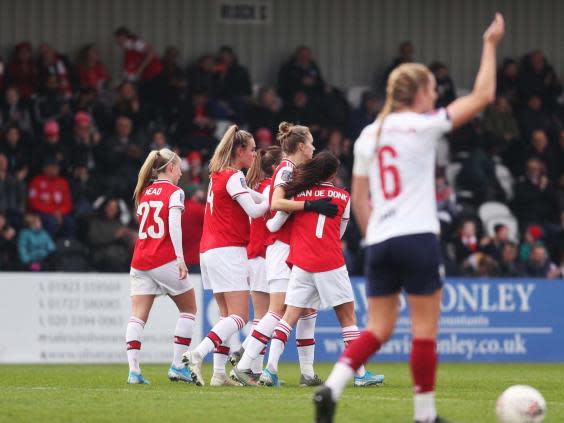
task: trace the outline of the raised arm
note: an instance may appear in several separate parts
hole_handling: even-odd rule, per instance
[[[473,118],[495,99],[496,85],[496,51],[497,45],[504,35],[504,21],[503,17],[500,13],[496,13],[495,18],[485,32],[483,36],[483,47],[480,65],[473,88],[471,93],[465,96],[459,98],[447,106],[447,111],[453,124],[453,129],[458,128]]]

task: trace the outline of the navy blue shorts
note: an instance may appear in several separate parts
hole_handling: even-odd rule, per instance
[[[443,287],[443,275],[439,241],[436,235],[431,233],[421,233],[423,234],[408,235],[391,238],[382,242],[367,247],[365,257],[365,274],[367,278],[367,296],[385,296],[397,293],[403,288],[407,294],[418,295],[430,295]]]

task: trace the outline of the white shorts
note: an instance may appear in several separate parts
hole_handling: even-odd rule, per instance
[[[297,307],[318,309],[331,308],[345,303],[354,301],[352,286],[345,266],[330,271],[314,273],[306,271],[296,266],[293,266],[287,292],[286,293],[285,304]]]
[[[271,293],[276,292],[286,292],[287,286],[287,282],[290,278],[291,269],[287,265],[286,261],[289,255],[290,249],[289,245],[280,241],[275,241],[275,243],[267,247],[266,252],[266,276],[269,286],[269,290]]]
[[[255,291],[268,293],[269,289],[268,284],[266,278],[266,270],[265,259],[261,257],[257,257],[249,260],[249,283],[251,291]]]
[[[140,295],[165,295],[176,296],[184,293],[194,288],[194,284],[188,276],[180,281],[178,267],[176,261],[172,261],[154,269],[146,270],[140,270],[133,268],[130,269],[130,278],[131,296]]]
[[[247,257],[247,252],[245,247],[222,247],[208,250],[200,255],[200,262],[202,281],[204,289],[210,289],[215,293],[238,291],[249,291],[249,285],[248,281],[249,273],[249,261]]]

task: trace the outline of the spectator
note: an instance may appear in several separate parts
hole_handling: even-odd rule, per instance
[[[13,270],[18,270],[17,262],[19,261],[17,252],[16,235],[16,230],[10,225],[6,216],[0,211],[0,271]]]
[[[200,273],[199,249],[199,245],[202,234],[203,223],[205,211],[206,195],[202,188],[194,188],[187,192],[185,203],[185,210],[182,216],[183,239],[182,239],[184,258],[190,272]]]
[[[149,106],[141,100],[138,94],[136,86],[132,82],[125,81],[118,87],[118,95],[113,110],[113,117],[126,116],[130,118],[135,128],[141,129],[146,127],[147,123],[151,120],[152,114]]]
[[[21,131],[17,125],[9,125],[4,132],[2,142],[0,145],[0,152],[6,156],[8,164],[8,171],[20,181],[24,181],[27,177],[30,169],[31,161],[31,157],[28,144],[22,137]]]
[[[391,73],[395,68],[404,63],[409,63],[414,61],[414,54],[415,50],[413,44],[409,41],[404,41],[399,44],[398,49],[398,56],[395,57],[390,65],[386,68],[378,85],[378,92],[382,94],[386,93],[386,87],[388,78]]]
[[[279,93],[285,102],[291,102],[297,92],[303,92],[309,97],[315,99],[320,97],[324,94],[325,88],[325,83],[322,77],[319,67],[312,57],[312,53],[310,48],[306,46],[299,46],[291,57],[281,68],[279,72],[278,81]]]
[[[3,127],[12,124],[18,125],[20,129],[30,135],[33,135],[32,114],[30,110],[30,102],[20,98],[17,88],[15,86],[11,86],[6,89],[5,96],[5,101],[2,106],[0,121]]]
[[[185,101],[187,90],[187,82],[186,73],[179,64],[179,60],[180,52],[175,46],[168,46],[165,50],[163,57],[163,70],[162,77],[164,81],[164,86],[165,90],[162,94],[163,99],[164,111],[167,115],[171,115],[175,110],[177,117],[182,102]]]
[[[32,214],[28,214],[25,218],[25,227],[20,233],[18,240],[18,249],[20,260],[23,264],[26,270],[37,271],[48,269],[47,261],[49,257],[56,249],[52,239],[48,232],[42,228],[42,222],[38,215]]]
[[[123,50],[124,55],[123,62],[123,78],[125,81],[136,82],[140,83],[140,92],[142,98],[152,104],[158,103],[160,83],[159,78],[163,69],[162,63],[154,51],[153,47],[133,33],[126,27],[122,26],[114,31],[114,40]]]
[[[476,224],[473,220],[464,220],[461,225],[454,242],[456,262],[460,264],[472,254],[478,252],[479,246],[479,241],[477,233]]]
[[[196,92],[200,93],[204,93],[209,97],[213,97],[215,94],[215,64],[213,55],[209,54],[206,54],[199,57],[196,63],[189,66],[187,70],[187,74],[189,85],[189,94],[192,95]]]
[[[216,140],[213,136],[216,123],[214,114],[215,110],[215,103],[202,91],[200,92],[195,92],[193,96],[185,103],[181,113],[182,118],[179,123],[178,131],[177,135],[178,139],[178,146],[183,153],[190,150],[201,150],[204,155],[212,152],[215,147]]]
[[[126,116],[119,116],[116,120],[114,132],[111,136],[102,141],[95,150],[97,167],[103,176],[104,182],[104,188],[107,192],[111,192],[122,198],[130,198],[136,181],[137,174],[146,150],[145,140],[133,132],[133,124],[130,118]]]
[[[523,235],[523,240],[520,247],[519,252],[519,258],[522,262],[526,263],[529,259],[532,250],[534,245],[542,245],[542,241],[543,233],[542,228],[538,225],[530,225],[526,230]]]
[[[17,44],[12,51],[10,63],[8,65],[7,73],[6,77],[8,85],[12,85],[16,87],[21,97],[25,99],[29,99],[37,92],[38,86],[38,69],[32,57],[32,47],[30,43],[26,41],[24,41]]]
[[[43,225],[49,234],[54,237],[58,235],[62,236],[71,237],[74,235],[74,221],[71,215],[73,204],[68,181],[64,178],[59,176],[60,168],[56,159],[52,157],[46,157],[43,163],[43,172],[31,180],[29,185],[28,200],[28,208],[30,212],[38,213],[41,218]]]
[[[435,173],[435,189],[437,205],[437,212],[441,229],[441,235],[443,239],[447,239],[450,236],[452,223],[458,212],[458,207],[456,203],[456,194],[453,188],[449,185],[445,174],[444,169],[437,169]]]
[[[304,91],[297,91],[294,94],[290,103],[285,104],[281,112],[281,120],[291,122],[309,127],[312,133],[320,133],[323,120],[324,122],[323,116],[317,106]]]
[[[85,164],[90,171],[94,170],[96,166],[94,152],[100,142],[101,138],[100,134],[93,125],[92,119],[88,113],[80,111],[75,114],[74,120],[73,137],[69,147],[70,147],[70,160],[71,166]]]
[[[168,142],[166,134],[164,130],[159,128],[159,129],[154,130],[151,136],[151,143],[149,149],[152,150],[159,150],[164,148],[171,149],[173,149],[172,148]]]
[[[522,263],[518,260],[518,249],[517,245],[513,242],[509,241],[502,245],[501,257],[499,261],[500,265],[500,276],[505,277],[522,277],[526,276],[524,267]]]
[[[511,148],[516,148],[520,138],[520,135],[518,123],[513,113],[511,105],[506,97],[502,96],[498,96],[493,104],[488,107],[484,114],[483,125],[483,129],[494,138],[499,151],[503,152]]]
[[[92,178],[88,168],[85,163],[77,162],[73,164],[72,177],[69,182],[71,192],[73,201],[73,212],[77,222],[77,230],[80,239],[84,239],[85,232],[81,231],[86,227],[85,222],[91,215],[93,211],[92,203],[103,191],[103,187],[99,187],[98,178]]]
[[[109,83],[110,77],[106,66],[101,62],[98,49],[96,48],[94,44],[87,44],[80,49],[77,60],[77,67],[79,75],[79,80],[80,88],[85,89],[93,89],[97,92],[103,91]]]
[[[363,93],[360,106],[352,111],[349,117],[348,135],[350,139],[356,140],[363,128],[375,120],[381,108],[381,103],[378,99],[376,94],[369,91]]]
[[[524,107],[521,111],[519,118],[520,127],[524,138],[529,138],[532,132],[536,129],[540,129],[548,131],[554,129],[549,116],[545,110],[543,110],[543,105],[541,97],[536,94],[531,94],[525,101]]]
[[[506,97],[512,106],[518,106],[518,76],[519,70],[517,62],[510,58],[506,58],[503,62],[497,73],[497,95]]]
[[[547,176],[544,164],[537,158],[530,158],[526,164],[526,174],[520,178],[515,187],[515,194],[512,204],[512,208],[522,227],[526,227],[530,224],[555,222],[559,219],[555,194],[554,189]]]
[[[136,231],[122,224],[120,220],[120,210],[118,199],[114,198],[108,198],[100,206],[96,215],[90,222],[88,234],[88,240],[92,248],[92,263],[96,270],[106,272],[124,272],[128,270],[135,241],[137,237]]]
[[[215,70],[216,78],[215,82],[216,86],[216,93],[219,99],[227,102],[233,113],[233,119],[239,123],[243,123],[247,121],[247,112],[249,99],[252,94],[252,88],[248,71],[245,67],[241,66],[238,62],[238,58],[230,46],[222,46],[219,51]]]
[[[281,100],[277,95],[273,87],[262,87],[259,92],[258,97],[258,101],[250,107],[249,118],[249,127],[252,133],[256,132],[260,128],[265,128],[272,133],[276,133],[281,120],[280,115],[282,104]]]
[[[39,46],[40,53],[40,57],[38,69],[40,88],[47,89],[49,76],[55,76],[57,92],[64,99],[69,100],[73,95],[78,85],[78,79],[72,66],[67,57],[57,52],[49,44],[45,43]]]
[[[481,252],[477,252],[470,255],[463,263],[463,273],[468,276],[477,277],[494,277],[498,276],[500,272],[500,268],[498,263],[491,257]]]
[[[456,90],[447,66],[443,63],[436,61],[431,64],[429,68],[435,77],[438,97],[435,104],[437,108],[442,108],[446,106],[456,99]]]
[[[255,133],[254,137],[256,142],[257,149],[266,149],[270,146],[272,145],[273,137],[272,133],[269,129],[265,128],[259,128]]]
[[[494,227],[494,235],[491,237],[488,236],[483,238],[480,242],[480,250],[499,262],[501,259],[504,246],[509,242],[509,229],[506,225],[502,224],[496,224]]]
[[[59,83],[56,75],[48,74],[46,78],[41,94],[37,98],[35,102],[35,108],[34,112],[36,122],[41,125],[50,120],[55,120],[64,123],[71,118],[71,114],[70,99],[60,94]]]
[[[543,52],[539,50],[536,50],[531,52],[523,57],[518,79],[519,94],[522,99],[530,98],[533,95],[539,96],[546,110],[551,111],[555,110],[557,106],[557,100],[562,92],[562,86],[552,66],[547,62]]]
[[[561,276],[559,268],[555,264],[551,262],[543,245],[539,244],[535,244],[532,249],[526,268],[526,272],[527,276],[532,277],[555,279]]]
[[[202,154],[198,151],[192,151],[187,154],[186,158],[183,162],[183,174],[180,180],[179,186],[183,186],[190,190],[202,188],[206,182],[207,172],[204,171]]]
[[[45,122],[43,129],[43,141],[36,150],[38,154],[34,154],[33,175],[37,174],[42,168],[43,162],[46,158],[50,158],[56,161],[60,169],[64,172],[66,172],[69,164],[69,153],[67,147],[62,143],[60,129],[59,125],[55,120]]]
[[[559,169],[560,163],[558,163],[558,159],[555,152],[550,143],[545,131],[541,129],[537,129],[532,132],[531,137],[528,156],[537,158],[542,161],[547,172],[547,176],[551,179],[556,179],[559,175]]]
[[[91,88],[81,88],[73,104],[73,112],[86,112],[93,120],[92,124],[100,131],[105,132],[111,129],[110,119],[108,111],[109,107],[103,102],[108,101],[109,96],[112,95],[109,91],[105,92],[104,96],[100,97],[95,89]],[[112,100],[112,106],[113,104],[113,98]]]
[[[25,211],[26,191],[26,186],[24,182],[19,180],[8,172],[8,162],[7,158],[4,154],[0,153],[0,213],[9,217],[12,222],[20,223]]]

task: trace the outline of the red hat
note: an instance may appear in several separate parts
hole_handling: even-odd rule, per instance
[[[197,151],[192,151],[188,153],[186,157],[187,161],[191,164],[196,160],[202,161],[202,156],[201,152]]]
[[[261,128],[257,130],[255,134],[257,141],[266,142],[272,142],[272,134],[270,130],[266,128]]]
[[[15,49],[18,51],[25,49],[32,51],[32,46],[30,42],[26,41],[19,42],[21,43],[16,44]]]
[[[535,239],[533,240],[539,240],[542,236],[542,228],[538,225],[532,225],[527,228],[527,232]]]
[[[58,135],[59,133],[59,125],[56,121],[52,120],[50,120],[45,123],[43,127],[43,131],[45,136],[51,136]]]
[[[91,118],[89,114],[85,112],[80,111],[75,114],[74,121],[76,125],[90,125],[91,123]]]

